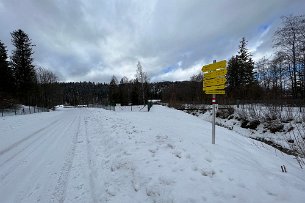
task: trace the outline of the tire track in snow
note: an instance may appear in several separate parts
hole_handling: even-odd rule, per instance
[[[36,143],[42,144],[43,143],[47,140],[48,140],[49,137],[42,135],[40,135],[40,136],[28,143],[22,148],[18,151],[16,152],[0,164],[0,168],[5,165],[9,162],[11,161],[19,155],[21,154]],[[38,131],[41,133],[45,131],[48,132],[51,127],[51,130],[55,131],[56,129],[52,127],[57,123],[58,123],[58,119],[57,121],[52,123],[46,128],[43,128],[45,129]],[[3,156],[7,154],[6,152]],[[38,133],[37,131],[34,133]],[[44,138],[43,140],[41,139]],[[18,146],[14,147],[15,148]]]
[[[39,133],[43,131],[48,129],[57,123],[60,120],[56,120],[54,121],[50,124],[36,131],[32,134],[31,134],[24,138],[18,141],[6,148],[0,151],[0,156],[4,155],[5,154],[11,150],[15,148],[21,144],[22,143],[38,135],[39,135]]]
[[[39,146],[46,142],[52,137],[54,137],[53,133],[52,136],[41,136],[38,138],[29,143],[26,147],[23,148],[8,159],[1,163],[0,168],[7,167],[7,169],[3,171],[0,172],[0,180],[4,180],[5,178],[16,170],[17,170],[20,165],[23,164],[24,161],[26,157],[30,156],[30,154],[31,154],[37,150],[37,147],[35,146]],[[50,131],[47,135],[51,134],[49,133],[52,132],[56,132],[56,131],[55,127],[54,129],[52,128],[53,131]],[[12,161],[12,164],[10,166],[9,164],[11,163]],[[40,139],[43,138],[45,139]]]
[[[61,173],[57,182],[54,193],[53,193],[51,201],[54,202],[64,202],[66,193],[67,185],[67,183],[72,166],[75,154],[75,151],[78,138],[80,132],[80,128],[81,118],[82,117],[78,116],[78,122],[77,131],[73,137],[71,150],[69,152],[66,157],[64,165],[61,170]],[[67,129],[74,124],[77,119],[77,117],[75,117],[75,118],[68,128]]]
[[[54,130],[48,131],[46,137],[48,137],[41,146],[38,143],[31,147],[32,152],[34,152],[24,156],[27,161],[27,156],[31,157],[30,164],[26,164],[30,174],[26,174],[24,179],[22,179],[21,184],[24,185],[17,188],[18,192],[15,199],[15,202],[50,202],[51,198],[59,176],[61,171],[61,169],[65,162],[66,155],[71,150],[73,135],[75,135],[70,132],[75,132],[77,126],[75,122],[77,118],[75,115],[72,117],[63,117],[60,123],[54,127]],[[37,152],[41,151],[44,147],[45,149],[41,154],[42,156],[46,155],[45,158],[38,160],[32,157],[37,156]],[[49,177],[51,182],[46,183],[40,181],[46,179],[44,178]],[[60,143],[69,144],[67,147],[60,147],[64,149],[55,149],[59,146],[66,146]],[[54,156],[61,156],[55,160],[49,155]],[[54,169],[55,164],[51,164],[52,163],[60,163]],[[48,191],[47,193],[39,193],[43,191],[41,190]],[[35,170],[37,174],[33,173]],[[26,185],[29,186],[24,189]],[[49,160],[53,161],[50,163]]]
[[[95,187],[96,188],[94,180],[94,175],[95,177],[97,176],[96,172],[97,171],[93,169],[94,166],[91,152],[92,150],[92,146],[91,148],[90,141],[88,135],[88,121],[89,120],[85,119],[85,130],[86,144],[87,158],[87,162],[89,170],[89,185],[90,189],[91,197],[93,201],[94,202],[98,202],[96,191]]]

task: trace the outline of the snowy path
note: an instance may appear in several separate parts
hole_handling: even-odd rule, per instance
[[[14,129],[1,135],[0,168],[0,179],[2,183],[0,187],[1,195],[1,202],[34,202],[38,201],[47,202],[53,199],[56,203],[64,200],[66,191],[67,181],[71,168],[75,153],[75,149],[80,125],[81,118],[78,112],[68,113],[57,113],[43,122],[35,120],[31,122],[25,122],[24,126],[21,123]],[[7,146],[3,147],[6,141]]]
[[[217,128],[216,145],[210,145],[210,139],[211,125],[193,116],[177,111],[162,107],[154,107],[151,112],[114,112],[101,109],[68,109],[54,112],[3,118],[0,122],[0,202],[278,202],[303,202],[305,195],[305,181],[304,170],[300,169],[292,157],[281,154],[270,147],[243,137],[227,129]],[[283,173],[279,170],[281,165],[285,165],[289,173]]]

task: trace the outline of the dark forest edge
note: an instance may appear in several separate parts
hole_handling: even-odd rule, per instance
[[[52,72],[42,67],[34,67],[33,62],[33,45],[31,39],[24,31],[19,29],[11,33],[14,49],[9,58],[5,45],[0,41],[0,108],[9,108],[19,104],[51,108],[58,104],[79,105],[97,104],[110,105],[118,103],[122,105],[138,105],[146,104],[148,100],[153,99],[161,100],[171,106],[178,106],[182,104],[211,104],[210,95],[205,95],[202,90],[202,72],[192,76],[189,81],[173,82],[169,81],[150,83],[147,74],[143,71],[141,63],[137,63],[137,73],[134,79],[130,80],[125,76],[119,81],[114,75],[109,83],[79,82],[58,82],[57,76]],[[226,95],[219,95],[217,99],[219,104],[265,103],[275,105],[283,105],[304,106],[305,98],[305,15],[299,16],[286,16],[282,18],[282,24],[278,27],[273,36],[274,55],[269,58],[265,57],[254,63],[248,50],[246,38],[242,38],[239,45],[237,54],[228,60],[228,69],[226,89]]]

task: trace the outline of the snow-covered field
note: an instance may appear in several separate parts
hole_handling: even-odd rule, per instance
[[[234,202],[273,203],[286,202],[303,203],[305,198],[305,172],[291,156],[283,154],[271,147],[242,136],[235,132],[221,127],[216,127],[216,145],[211,145],[211,124],[201,119],[183,112],[155,105],[150,112],[121,112],[87,108],[63,109],[53,112],[0,118],[0,202],[182,202]],[[288,172],[284,174],[281,170],[282,165],[286,166]]]

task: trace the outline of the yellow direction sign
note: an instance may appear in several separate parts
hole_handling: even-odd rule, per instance
[[[224,78],[218,78],[207,80],[206,78],[203,82],[204,86],[214,86],[221,85],[225,84],[226,80],[226,78],[222,77]]]
[[[225,90],[211,90],[209,91],[204,92],[207,94],[225,94]]]
[[[225,85],[220,85],[216,86],[204,87],[204,91],[217,90],[221,90],[225,89]]]
[[[210,79],[222,76],[225,76],[227,73],[227,69],[220,69],[222,70],[218,70],[210,72],[204,74],[204,78],[206,79]]]
[[[222,60],[224,61],[220,61],[212,64],[207,65],[202,67],[202,71],[204,72],[213,71],[219,69],[225,69],[226,67],[226,60]]]

